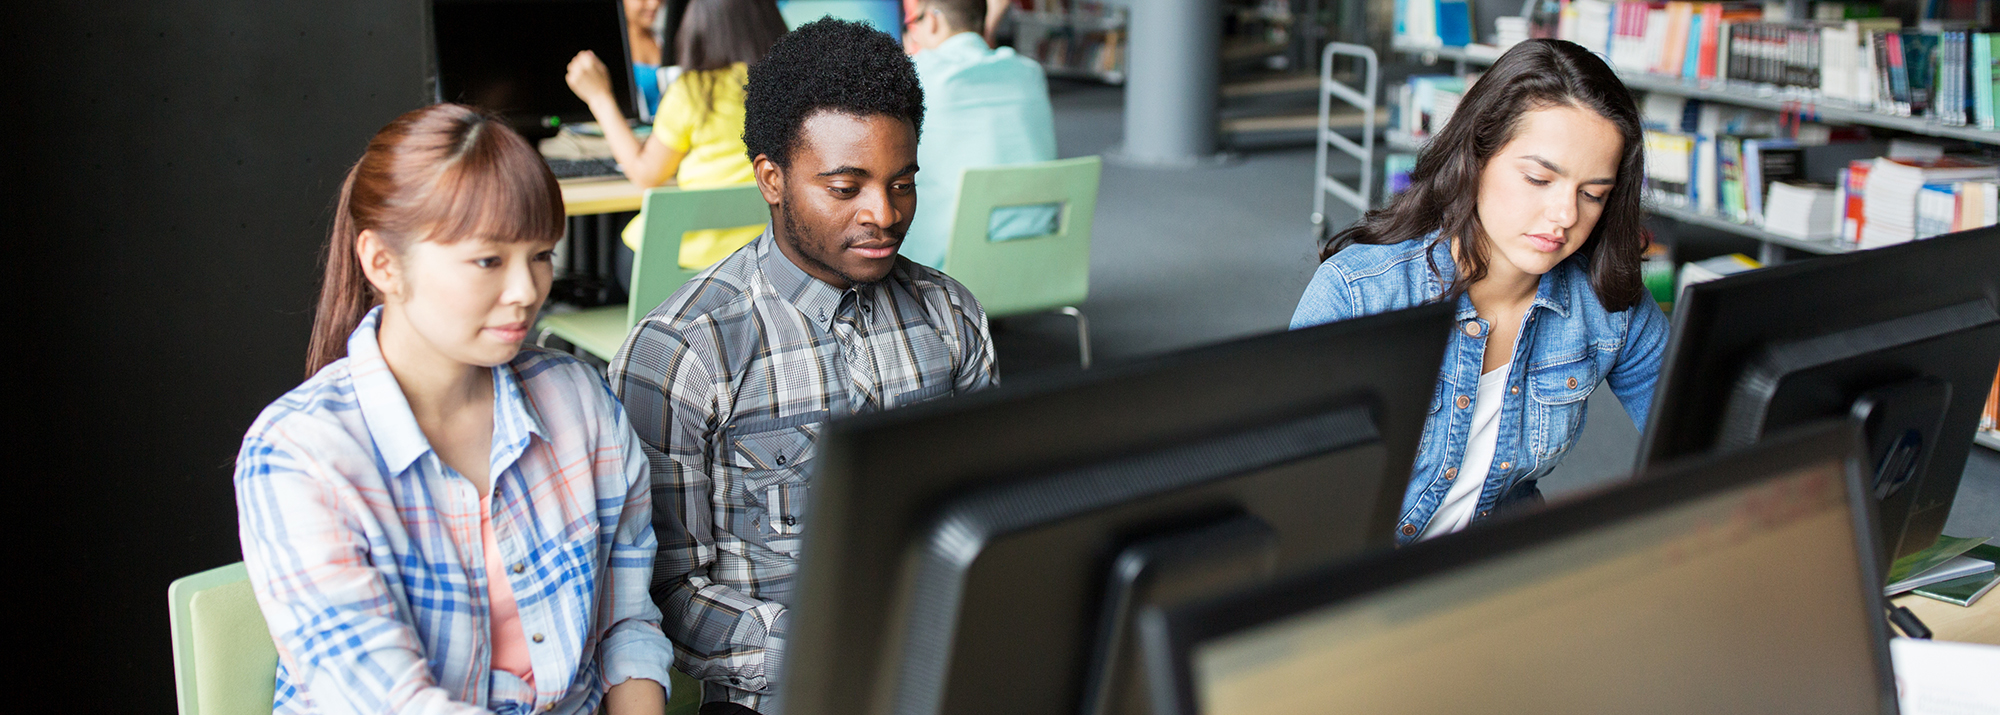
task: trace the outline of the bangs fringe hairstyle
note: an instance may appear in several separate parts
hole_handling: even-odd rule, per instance
[[[500,121],[460,104],[438,104],[401,115],[378,132],[342,183],[327,245],[324,274],[307,361],[308,377],[346,355],[347,339],[369,310],[382,301],[362,271],[356,249],[359,233],[372,230],[399,256],[415,239],[447,244],[475,236],[505,243],[558,240],[563,236],[565,215],[557,181],[536,149]]]
[[[1537,39],[1521,42],[1502,55],[1468,91],[1449,120],[1420,153],[1411,175],[1411,186],[1384,207],[1368,211],[1361,221],[1329,237],[1320,255],[1321,261],[1354,244],[1395,244],[1436,234],[1436,242],[1461,237],[1456,275],[1443,296],[1452,299],[1487,275],[1491,246],[1478,220],[1477,203],[1482,173],[1490,159],[1519,134],[1523,114],[1540,109],[1569,106],[1591,110],[1616,126],[1624,143],[1614,182],[1597,225],[1571,259],[1582,261],[1598,299],[1607,311],[1617,312],[1633,306],[1646,295],[1639,269],[1647,242],[1640,191],[1644,180],[1643,140],[1638,110],[1631,93],[1602,60],[1577,44],[1559,40]],[[1432,272],[1443,275],[1433,260]]]

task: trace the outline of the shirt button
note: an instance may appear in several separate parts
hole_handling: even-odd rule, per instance
[[[513,565],[512,570],[514,574],[520,574],[524,572],[526,567],[524,562],[520,562]]]
[[[1510,386],[1509,390],[1510,394],[1518,394],[1520,391],[1519,385]]]
[[[1400,528],[1401,533],[1406,536],[1413,536],[1416,532],[1416,528],[1411,524],[1405,523]]]
[[[797,518],[794,516],[787,516],[783,518],[783,523],[788,526],[795,526],[797,523]]]
[[[1502,462],[1499,464],[1499,468],[1504,471],[1511,468],[1511,462]]]
[[[1471,403],[1471,399],[1465,395],[1461,395],[1456,398],[1455,404],[1460,409],[1465,409],[1469,407]]]
[[[531,636],[532,641],[536,643],[541,643],[545,641],[544,635],[540,633],[536,633]]]
[[[1457,475],[1458,471],[1454,466],[1453,468],[1449,468],[1444,471],[1443,476],[1447,481],[1454,480]]]
[[[1579,384],[1577,378],[1571,377],[1566,381],[1566,385],[1568,389],[1573,389],[1577,388]]]
[[[1474,337],[1478,337],[1481,332],[1479,324],[1475,321],[1465,321],[1463,330],[1466,335]]]
[[[776,458],[776,464],[782,465],[786,463],[787,459],[784,455],[778,455]]]

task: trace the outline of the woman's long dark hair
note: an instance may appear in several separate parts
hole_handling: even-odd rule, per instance
[[[714,83],[719,79],[713,70],[726,70],[736,63],[753,64],[764,56],[777,39],[788,31],[784,20],[773,0],[692,0],[685,9],[675,36],[676,61],[683,73],[678,81],[690,83],[691,94],[702,103],[702,114],[712,111]]]
[[[1322,248],[1321,261],[1354,244],[1394,244],[1435,234],[1438,242],[1460,237],[1456,272],[1444,295],[1455,296],[1486,276],[1490,260],[1488,240],[1478,221],[1477,204],[1482,173],[1488,161],[1518,134],[1523,116],[1531,110],[1571,105],[1592,110],[1616,126],[1622,138],[1622,155],[1600,219],[1574,258],[1583,262],[1597,296],[1606,310],[1617,312],[1633,306],[1646,294],[1638,271],[1646,244],[1640,193],[1644,178],[1643,139],[1638,110],[1631,94],[1604,61],[1573,42],[1539,39],[1516,44],[1473,84],[1448,121],[1421,152],[1411,175],[1411,186],[1384,207],[1368,211],[1361,221],[1333,235]]]
[[[503,123],[464,105],[441,104],[407,112],[377,132],[342,184],[330,233],[323,280],[307,361],[308,377],[346,355],[348,337],[380,298],[364,274],[355,249],[360,233],[375,230],[392,252],[401,255],[413,239],[449,243],[475,235],[502,241],[557,241],[564,232],[564,215],[559,186],[537,150]]]

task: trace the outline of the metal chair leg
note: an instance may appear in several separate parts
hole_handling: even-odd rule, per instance
[[[1082,369],[1088,369],[1091,365],[1091,352],[1087,318],[1081,310],[1073,306],[1065,306],[1056,311],[1071,316],[1076,320],[1077,326],[1080,361]]]

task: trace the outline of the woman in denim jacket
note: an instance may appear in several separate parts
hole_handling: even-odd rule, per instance
[[[1534,39],[1509,49],[1469,90],[1451,119],[1419,156],[1408,190],[1331,238],[1291,322],[1297,328],[1448,299],[1458,305],[1457,317],[1397,528],[1399,544],[1458,530],[1512,503],[1540,500],[1536,480],[1552,471],[1583,429],[1587,396],[1606,380],[1637,426],[1647,417],[1667,333],[1665,318],[1644,289],[1638,270],[1645,245],[1640,194],[1644,173],[1639,116],[1632,96],[1603,61],[1574,43]]]

